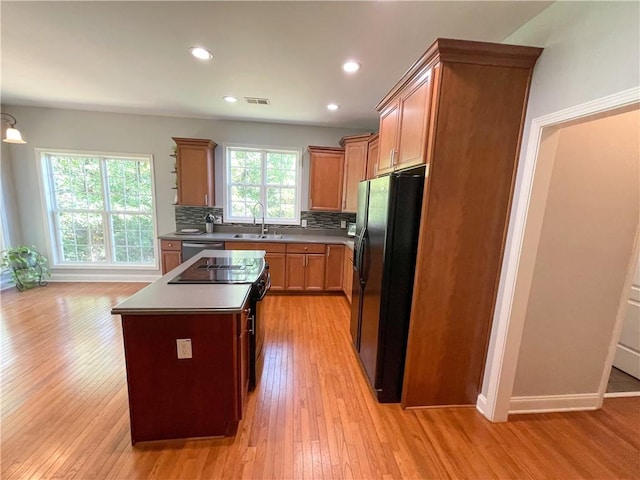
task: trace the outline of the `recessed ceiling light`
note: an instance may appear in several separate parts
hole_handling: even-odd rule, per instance
[[[349,73],[353,73],[357,71],[361,68],[361,64],[357,62],[351,60],[346,62],[342,65],[342,69],[346,72]]]
[[[327,105],[327,109],[333,111],[337,110],[341,107],[339,105],[332,103]]]
[[[231,103],[235,103],[239,101],[238,100],[236,97],[230,96],[224,96],[223,99],[227,102]]]
[[[209,60],[213,58],[213,56],[211,52],[201,47],[193,47],[190,49],[190,53],[196,58],[202,60]]]

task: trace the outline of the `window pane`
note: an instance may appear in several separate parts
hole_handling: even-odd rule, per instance
[[[102,262],[106,261],[102,215],[93,213],[61,212],[58,216],[58,222],[62,244],[62,257],[64,261],[79,262]]]
[[[267,178],[267,184],[272,185],[288,185],[295,186],[296,182],[296,154],[290,153],[279,153],[269,152],[267,155],[266,166],[267,170],[266,174]]]
[[[102,183],[99,159],[70,156],[51,156],[50,158],[55,200],[59,208],[67,208],[99,210],[103,208],[102,193]]]
[[[114,254],[116,262],[147,263],[151,263],[155,261],[153,257],[149,260],[149,247],[153,247],[153,224],[151,215],[145,214],[114,214],[112,218]]]
[[[109,199],[112,210],[125,211],[152,211],[152,203],[151,175],[149,162],[144,162],[135,160],[121,159],[106,159],[107,171],[107,175],[109,187]]]

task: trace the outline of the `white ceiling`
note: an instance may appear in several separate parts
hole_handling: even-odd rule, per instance
[[[437,37],[500,42],[548,6],[552,2],[530,1],[470,2],[192,2],[17,2],[1,1],[2,104],[24,105],[203,118],[250,120],[369,129],[377,129],[376,104]],[[228,104],[222,100],[223,95],[267,97],[272,105]],[[213,62],[201,63],[187,53],[190,46],[205,46],[214,54]],[[342,61],[354,57],[364,66],[359,73],[349,76],[340,71]],[[342,106],[337,112],[326,111],[326,104],[334,101]]]

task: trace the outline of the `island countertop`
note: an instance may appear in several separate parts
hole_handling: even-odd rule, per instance
[[[266,251],[258,250],[235,251],[231,250],[204,250],[192,258],[186,261],[146,287],[121,302],[111,310],[111,314],[145,314],[156,313],[160,314],[187,313],[240,313],[245,305],[251,290],[252,284],[167,284],[171,279],[180,274],[199,259],[205,257],[264,257]]]

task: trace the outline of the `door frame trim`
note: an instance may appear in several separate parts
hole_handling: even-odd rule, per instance
[[[640,87],[635,87],[624,91],[532,119],[526,152],[522,160],[520,179],[522,184],[515,192],[494,315],[490,347],[485,365],[486,376],[482,391],[477,400],[476,408],[492,422],[506,422],[509,413],[520,347],[525,320],[524,312],[512,311],[519,273],[523,277],[528,276],[522,284],[530,284],[533,268],[526,268],[519,272],[523,259],[523,243],[534,181],[538,168],[538,156],[543,130],[549,127],[556,127],[566,123],[640,103]],[[531,231],[526,234],[540,237],[540,224],[536,231]],[[621,327],[619,314],[615,324],[618,334]],[[599,392],[601,405],[604,394],[602,384]],[[614,356],[611,352],[608,357],[609,368]],[[635,252],[639,243],[636,238]],[[530,292],[524,292],[527,299]]]

